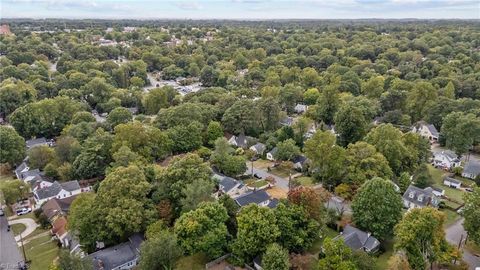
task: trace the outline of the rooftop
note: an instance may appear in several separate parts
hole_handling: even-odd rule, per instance
[[[269,194],[266,191],[262,190],[259,190],[244,194],[236,198],[235,200],[238,205],[242,207],[247,205],[251,203],[258,204],[268,201],[270,198]]]
[[[350,225],[346,225],[342,234],[337,237],[342,237],[344,240],[346,245],[350,247],[353,250],[361,249],[372,250],[376,249],[379,246],[380,242],[374,237],[369,233],[363,231]]]
[[[109,270],[114,269],[122,265],[135,259],[139,256],[140,245],[143,241],[143,237],[139,234],[135,234],[129,238],[129,241],[95,252],[87,256],[92,260],[94,270]]]

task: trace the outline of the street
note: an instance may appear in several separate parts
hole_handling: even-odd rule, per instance
[[[467,234],[463,227],[463,221],[464,219],[462,218],[447,228],[445,230],[446,236],[446,240],[453,245],[457,247],[461,239],[464,241]],[[480,267],[480,257],[478,257],[468,251],[464,249],[463,250],[463,260],[469,265],[469,269],[474,270],[476,266],[477,267]],[[463,242],[462,245],[463,247]]]
[[[18,269],[18,264],[23,262],[23,260],[20,251],[14,238],[13,231],[7,231],[8,222],[6,216],[2,216],[0,219],[0,270],[7,269]]]
[[[276,180],[276,184],[275,185],[280,188],[285,189],[288,191],[289,187],[289,183],[288,179],[283,178],[270,173],[262,169],[258,169],[254,167],[253,168],[253,174],[257,174],[259,176],[264,179],[270,176],[271,177],[272,177]],[[245,174],[251,174],[252,172],[251,162],[247,162],[247,170]]]

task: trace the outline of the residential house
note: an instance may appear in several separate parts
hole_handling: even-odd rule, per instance
[[[260,143],[257,143],[249,148],[251,150],[254,152],[255,152],[255,154],[259,155],[263,155],[263,153],[264,153],[266,149],[266,145],[262,143],[258,142]]]
[[[237,136],[233,135],[228,139],[229,144],[234,146],[246,149],[248,148],[249,140],[252,140],[252,138],[244,135],[245,134],[241,134]]]
[[[292,161],[293,165],[294,163],[294,168],[297,170],[302,171],[307,168],[306,167],[308,162],[308,159],[303,155],[297,155]]]
[[[285,126],[292,126],[294,122],[294,118],[290,117],[286,117],[284,118],[280,121],[280,125]]]
[[[112,270],[123,269],[121,270],[133,269],[137,265],[140,253],[140,244],[144,241],[143,237],[139,234],[135,234],[130,237],[128,241],[108,248],[97,251],[87,256],[92,260],[93,268],[95,270]]]
[[[372,253],[378,251],[380,246],[380,241],[369,233],[363,231],[348,224],[344,228],[343,232],[333,239],[338,239],[342,238],[347,246],[354,250],[360,250],[364,251],[368,253]]]
[[[79,185],[78,181],[74,180],[75,181],[64,182],[66,183],[60,183],[57,181],[53,182],[53,184],[47,187],[35,190],[34,192],[34,198],[37,206],[41,206],[44,203],[51,199],[56,198],[58,199],[71,197],[84,192],[90,191],[92,189],[89,187],[83,188]]]
[[[264,190],[257,190],[241,195],[234,199],[237,204],[241,207],[245,206],[252,203],[265,207],[274,208],[277,206],[278,202],[276,199],[271,199],[268,193]]]
[[[17,179],[22,180],[23,180],[21,175],[22,173],[28,171],[29,169],[29,167],[25,161],[23,162],[19,165],[17,166],[15,170],[15,174],[17,178]]]
[[[443,189],[435,187],[428,187],[424,189],[428,192],[432,192],[435,196],[440,197],[441,197],[445,195],[445,191]]]
[[[422,208],[427,206],[431,206],[436,208],[440,202],[439,198],[435,195],[431,189],[425,188],[427,189],[422,189],[412,185],[410,185],[403,195],[403,201],[404,207],[409,209],[418,208]]]
[[[435,126],[431,124],[427,124],[426,122],[420,121],[422,122],[418,122],[412,129],[412,132],[417,133],[433,142],[434,142],[438,141],[439,137],[439,133],[435,127]]]
[[[306,112],[308,108],[308,106],[303,104],[296,104],[295,108],[294,106],[294,111],[298,114],[302,114]]]
[[[278,148],[276,147],[275,146],[272,150],[267,153],[266,158],[271,161],[275,161],[276,160],[276,156],[275,158],[277,151],[278,153]]]
[[[51,142],[48,142],[45,137],[40,137],[42,138],[38,138],[29,140],[26,141],[26,146],[27,150],[32,148],[38,146],[44,145],[51,146]]]
[[[68,243],[68,247],[70,254],[74,254],[80,256],[81,258],[85,257],[85,254],[81,247],[81,246],[77,237],[74,235],[70,233],[69,233],[66,238],[66,240]]]
[[[459,189],[461,186],[461,181],[455,179],[450,177],[444,177],[443,182],[444,185],[452,188]]]
[[[75,196],[77,195],[66,198],[60,199],[54,198],[48,201],[44,204],[41,207],[43,213],[50,221],[54,221],[56,218],[67,215],[71,204],[73,201],[77,196]]]
[[[444,169],[451,169],[455,167],[461,166],[461,162],[457,155],[452,151],[448,150],[446,150],[441,152],[434,154],[433,165],[437,167],[440,167]]]
[[[248,190],[245,185],[241,182],[234,179],[230,177],[223,177],[219,182],[219,194],[226,194],[230,196],[231,198],[235,198],[247,192]]]
[[[51,232],[59,241],[62,245],[62,246],[67,247],[69,243],[68,242],[68,237],[67,239],[68,234],[67,225],[67,219],[64,217],[59,217],[61,218],[57,218],[52,224],[52,227]]]
[[[475,179],[479,174],[480,176],[480,162],[475,160],[470,159],[467,163],[466,163],[464,168],[462,174],[463,177],[471,179]]]

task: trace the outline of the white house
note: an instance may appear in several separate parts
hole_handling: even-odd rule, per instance
[[[232,136],[228,139],[229,144],[237,147],[244,148],[244,149],[248,148],[249,140],[252,140],[252,138],[244,135],[245,134],[241,134],[237,136],[234,135]]]
[[[254,153],[255,151],[255,154],[259,155],[263,155],[264,151],[265,153],[266,148],[265,144],[261,143],[256,143],[256,144],[250,147],[249,149],[253,151]]]
[[[437,167],[440,167],[444,169],[451,169],[455,167],[459,167],[461,164],[461,162],[456,154],[452,151],[448,150],[444,150],[444,151],[437,153],[434,154],[433,165]]]
[[[439,137],[439,133],[435,127],[434,125],[425,123],[426,122],[420,121],[422,122],[418,122],[412,129],[412,132],[417,133],[433,142],[434,142],[438,141]]]
[[[33,192],[35,201],[38,207],[44,203],[53,198],[61,199],[70,197],[85,192],[90,191],[92,187],[81,188],[77,180],[67,182],[63,183],[60,183],[56,181],[52,183],[53,184],[44,188],[34,190]]]
[[[276,147],[275,146],[272,150],[267,153],[266,158],[271,161],[275,161],[276,160],[275,156],[278,151],[278,148]]]
[[[422,189],[412,185],[410,185],[403,195],[403,203],[404,207],[409,209],[418,208],[422,208],[427,206],[431,206],[437,208],[440,201],[438,197],[434,194],[432,189],[427,187],[426,189]]]
[[[278,200],[274,198],[275,199],[271,199],[268,193],[264,190],[257,190],[247,193],[246,193],[234,199],[237,204],[241,207],[245,206],[252,203],[256,204],[263,207],[275,208],[278,204]]]
[[[308,106],[303,104],[296,104],[295,109],[294,107],[294,111],[298,114],[302,114],[306,112],[308,108]]]
[[[452,188],[459,189],[461,187],[461,183],[460,181],[453,178],[447,177],[445,177],[443,181],[443,183],[444,185]]]
[[[469,160],[465,165],[462,174],[463,177],[471,179],[475,179],[479,174],[480,176],[480,162],[479,162],[475,160]]]

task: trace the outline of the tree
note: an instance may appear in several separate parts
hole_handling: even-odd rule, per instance
[[[223,137],[224,131],[223,133],[223,128],[222,128],[220,123],[216,121],[212,121],[208,124],[206,132],[206,137],[205,139],[207,144],[211,146],[214,146],[215,142],[218,138]]]
[[[423,164],[415,173],[413,179],[413,181],[415,185],[416,186],[423,189],[429,186],[433,183],[433,179],[426,164]]]
[[[382,94],[384,90],[384,81],[385,81],[383,76],[378,76],[374,77],[371,77],[368,81],[363,84],[362,85],[362,91],[367,97],[372,98],[379,98]]]
[[[447,85],[445,87],[444,92],[444,96],[450,99],[455,99],[455,87],[451,80],[449,81]]]
[[[249,99],[242,99],[237,101],[230,107],[226,110],[222,118],[222,122],[226,130],[227,130],[236,134],[244,133],[255,132],[258,124],[259,115],[256,111],[256,107],[255,102]]]
[[[172,147],[172,151],[176,153],[180,153],[189,152],[197,149],[201,147],[203,143],[203,139],[202,134],[203,127],[201,123],[194,121],[189,124],[185,126],[181,125],[176,126],[171,128],[167,130],[167,134],[170,139],[173,143]]]
[[[480,219],[480,187],[473,187],[473,192],[469,193],[465,193],[464,197],[465,203],[463,210],[463,215],[465,218],[463,225],[465,229],[468,233],[468,236],[478,245],[480,245],[480,223],[478,222]]]
[[[240,210],[240,206],[228,195],[224,194],[218,199],[219,203],[223,205],[226,208],[229,218],[226,222],[226,225],[230,235],[236,235],[237,233],[237,223],[236,216],[239,210]]]
[[[7,163],[12,166],[22,161],[25,156],[25,149],[26,151],[25,141],[15,130],[15,129],[4,126],[0,126],[0,163]]]
[[[277,241],[289,251],[299,253],[310,248],[313,244],[314,240],[318,238],[320,230],[320,224],[310,216],[306,209],[299,205],[291,203],[287,204],[281,202],[274,211],[276,218],[278,227],[280,231],[280,235]]]
[[[480,117],[476,116],[473,114],[467,114],[460,112],[452,112],[446,116],[443,120],[443,124],[441,130],[441,134],[446,140],[446,146],[451,149],[452,149],[459,155],[466,153],[474,143],[480,142]]]
[[[406,172],[404,172],[400,174],[400,175],[397,179],[397,185],[398,185],[400,189],[400,193],[403,195],[408,188],[408,187],[411,183],[410,175]]]
[[[140,253],[139,265],[139,269],[143,270],[158,269],[162,269],[169,270],[174,268],[175,262],[182,256],[182,251],[178,244],[175,235],[165,230],[160,233],[154,238],[149,239],[143,243],[142,242]]]
[[[300,154],[300,150],[298,146],[296,146],[296,142],[292,139],[288,139],[286,140],[278,143],[277,146],[277,151],[275,154],[275,158],[278,160],[292,160],[297,156]]]
[[[436,101],[438,97],[437,89],[429,82],[418,82],[412,89],[408,94],[407,101],[407,109],[409,112],[413,122],[420,120],[426,116],[428,111],[433,105]]]
[[[120,147],[115,153],[113,153],[112,157],[114,161],[111,165],[113,167],[122,167],[120,166],[126,167],[131,164],[135,164],[139,165],[143,163],[144,163],[144,159],[136,153],[132,151],[129,147],[124,145],[125,146]]]
[[[210,202],[206,203],[203,203],[195,210],[185,213],[176,221],[174,229],[179,245],[184,249],[187,254],[193,254],[199,252],[203,252],[211,258],[216,258],[222,255],[227,246],[227,240],[229,236],[225,222],[227,221],[228,217],[226,209],[220,204],[216,202]]]
[[[367,123],[363,114],[361,110],[351,105],[345,105],[340,107],[340,108],[335,115],[334,122],[335,120],[335,129],[339,135],[339,143],[344,146],[346,146],[351,143],[354,143],[361,139],[365,136],[367,127]]]
[[[126,123],[132,120],[132,114],[127,108],[121,107],[117,107],[110,112],[107,117],[107,122],[113,127],[117,126],[117,125]]]
[[[353,220],[358,227],[371,233],[376,237],[380,239],[385,239],[392,233],[394,226],[401,220],[403,204],[400,195],[395,191],[395,187],[391,181],[377,177],[364,183],[359,190],[352,202]]]
[[[28,155],[30,168],[35,169],[37,168],[43,170],[43,169],[49,162],[53,160],[55,152],[53,149],[46,145],[39,145],[41,146],[36,146],[30,149],[29,148]]]
[[[91,262],[86,258],[82,258],[79,256],[75,254],[71,254],[69,251],[65,250],[61,250],[59,254],[58,261],[58,265],[59,269],[64,270],[89,270],[93,269],[93,266]]]
[[[261,99],[258,104],[258,109],[261,116],[260,120],[263,131],[271,131],[275,130],[278,126],[280,121],[280,115],[281,109],[279,103],[277,99],[273,97],[267,97]]]
[[[29,188],[28,184],[20,180],[9,180],[11,181],[6,181],[1,184],[0,190],[3,194],[6,203],[9,204],[14,204],[17,200],[25,198],[28,192]]]
[[[83,122],[95,122],[96,120],[92,113],[85,111],[81,111],[74,114],[71,121],[71,124],[77,124]]]
[[[373,177],[378,177],[386,179],[390,179],[393,175],[391,170],[385,157],[375,149],[375,147],[365,142],[357,142],[357,143],[348,145],[346,156],[346,175],[343,182],[350,184],[354,190]]]
[[[390,124],[381,124],[373,129],[366,135],[365,140],[368,143],[372,145],[388,160],[390,167],[397,176],[403,171],[404,162],[408,154],[408,150],[403,142],[402,137],[403,135],[401,131],[394,127]]]
[[[59,160],[58,161],[62,163],[65,162],[73,162],[78,155],[79,155],[81,151],[81,147],[79,142],[78,141],[78,140],[73,137],[69,136],[61,136],[61,137],[57,139],[54,150],[55,152],[55,158]]]
[[[218,78],[218,72],[211,67],[209,66],[205,66],[201,71],[200,80],[205,87],[209,87],[214,86]]]
[[[0,114],[6,116],[7,116],[11,113],[17,108],[21,107],[26,104],[35,101],[37,97],[37,92],[31,85],[26,83],[22,81],[13,81],[12,79],[8,79],[3,81],[0,85]]]
[[[266,270],[288,270],[290,266],[289,260],[288,251],[278,244],[274,243],[267,246],[266,250],[262,257],[262,268]]]
[[[145,179],[145,177],[141,169],[134,165],[126,167],[120,167],[112,170],[100,184],[95,199],[95,214],[99,216],[102,222],[100,228],[97,228],[100,240],[116,243],[120,240],[124,240],[133,233],[143,231],[156,215],[151,201],[147,196],[150,192],[151,186]]]
[[[320,224],[323,224],[323,220],[325,212],[325,209],[323,205],[324,202],[321,197],[314,189],[308,187],[300,186],[290,190],[288,193],[288,201],[293,204],[297,205],[301,207],[308,213],[309,217],[315,220]]]
[[[241,209],[241,210],[237,217],[238,228],[237,237],[232,247],[232,251],[238,258],[244,262],[250,261],[258,254],[263,253],[268,245],[275,242],[280,233],[278,226],[276,224],[276,219],[273,211],[269,208],[259,206],[255,204],[250,204]]]
[[[403,252],[397,252],[397,253],[390,257],[390,258],[388,261],[388,270],[411,270],[408,260]]]
[[[247,169],[246,165],[245,158],[241,156],[234,156],[234,150],[229,144],[227,140],[223,136],[215,141],[215,149],[211,156],[210,160],[213,165],[221,172],[229,176],[235,176],[244,173]]]
[[[72,203],[69,212],[69,216],[68,223],[69,227],[78,237],[80,243],[85,250],[85,251],[90,252],[94,251],[96,242],[99,240],[99,233],[98,228],[100,221],[100,216],[95,213],[95,199],[96,195],[93,193],[83,193],[78,195]]]
[[[323,243],[323,258],[318,261],[318,269],[329,270],[354,270],[358,269],[355,264],[353,260],[353,255],[351,249],[344,243],[343,239],[335,240],[327,237]]]
[[[165,86],[161,88],[155,88],[149,91],[144,97],[142,101],[146,114],[153,115],[158,113],[160,109],[164,108],[168,108],[173,100],[176,92],[171,86]]]
[[[180,200],[182,207],[182,212],[187,212],[196,209],[199,204],[203,202],[212,201],[213,199],[212,194],[215,188],[213,181],[209,180],[200,179],[192,183],[187,184],[183,191],[183,196]]]
[[[311,139],[307,140],[304,148],[305,154],[311,161],[311,168],[313,171],[316,178],[328,185],[335,185],[343,178],[345,167],[345,150],[341,147],[335,144],[336,140],[335,135],[328,131],[317,131]]]
[[[412,269],[418,270],[425,269],[427,263],[442,262],[450,262],[454,256],[454,248],[447,243],[445,239],[444,224],[445,218],[444,214],[433,208],[427,207],[425,208],[416,208],[412,209],[404,215],[402,219],[395,228],[395,238],[396,236],[395,248],[397,251],[401,250],[405,252],[409,263]]]
[[[334,117],[339,105],[340,101],[338,91],[338,85],[336,84],[326,86],[322,91],[321,91],[316,103],[315,108],[314,116],[315,120],[319,121],[323,121],[325,124],[329,125],[333,123]]]
[[[74,175],[80,178],[85,179],[91,178],[97,176],[103,175],[106,167],[110,164],[112,160],[111,151],[113,140],[113,136],[102,129],[100,129],[95,132],[95,134],[86,140],[79,155],[75,159],[73,163]]]
[[[310,105],[316,104],[315,103],[320,95],[320,93],[318,89],[316,88],[309,88],[304,92],[303,97],[305,104]]]

